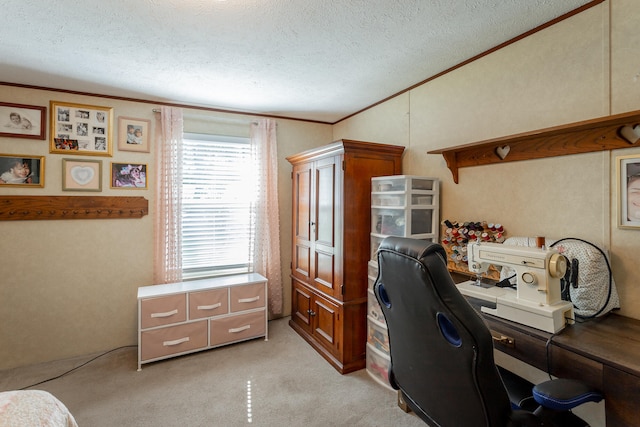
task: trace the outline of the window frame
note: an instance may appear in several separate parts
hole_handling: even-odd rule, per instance
[[[249,137],[244,137],[205,133],[183,132],[183,147],[181,155],[182,175],[181,222],[180,226],[182,257],[182,271],[183,279],[188,280],[242,273],[253,272],[253,250],[255,235],[255,201],[258,183],[251,151],[251,142]],[[232,168],[222,168],[212,173],[202,174],[206,169],[193,168],[195,162],[204,158],[192,153],[191,149],[197,149],[197,143],[202,144],[202,149],[206,150],[206,142],[235,145],[240,148],[227,150],[229,154],[238,154],[238,160],[244,159],[245,173],[235,173]],[[237,199],[228,199],[217,208],[220,212],[203,217],[202,211],[212,208],[221,192],[225,193],[225,186],[220,184],[219,179],[230,173],[226,190],[227,194],[237,195]],[[200,183],[200,191],[207,185],[212,185],[203,192],[213,195],[199,203],[190,203],[192,194],[196,194],[198,189],[188,190],[193,184],[187,181],[196,179],[199,174],[204,178]],[[239,186],[247,179],[247,174],[255,176],[253,197],[247,196],[245,191],[228,191],[232,186]],[[195,229],[200,226],[210,227],[213,240],[219,239],[218,245],[213,243],[207,244],[203,239],[201,248],[197,248],[198,233],[208,233],[204,228],[202,232]],[[228,262],[236,256],[236,252],[229,253],[230,250],[237,251],[246,251],[244,255],[237,256],[242,262]],[[242,231],[235,230],[243,224],[249,228]],[[231,237],[223,237],[231,229]],[[206,257],[213,257],[208,265]],[[232,214],[232,212],[239,212],[247,215]],[[237,242],[246,241],[246,246]],[[224,225],[215,225],[216,221]],[[193,230],[184,230],[190,226]],[[240,165],[236,170],[243,170]],[[221,263],[225,258],[228,263]],[[217,159],[212,159],[213,165]],[[220,153],[226,152],[221,148]]]

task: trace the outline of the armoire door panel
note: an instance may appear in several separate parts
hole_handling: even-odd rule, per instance
[[[295,229],[294,231],[296,239],[303,239],[309,241],[312,239],[311,230],[311,180],[312,176],[310,167],[306,165],[294,171],[294,185],[295,199],[297,202],[294,207],[294,223]]]
[[[311,293],[308,292],[294,282],[292,293],[292,317],[295,322],[310,332],[311,326]]]
[[[313,306],[314,317],[313,322],[314,335],[326,348],[335,353],[339,350],[339,308],[325,300],[315,296]]]
[[[294,259],[292,260],[294,265],[294,271],[306,277],[310,277],[310,259],[311,261],[310,247],[306,245],[296,244],[294,248]]]
[[[334,294],[335,280],[334,257],[332,253],[327,253],[321,252],[316,249],[315,256],[315,274],[313,279],[315,284],[324,287],[323,292],[330,294]]]
[[[330,158],[318,162],[316,170],[315,220],[315,239],[316,243],[331,247],[334,247],[334,233],[335,213],[334,209],[335,203],[335,176],[336,172],[334,158]]]

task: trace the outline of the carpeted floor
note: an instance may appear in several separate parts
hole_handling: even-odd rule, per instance
[[[137,372],[137,349],[133,347],[115,350],[62,377],[33,387],[50,392],[65,404],[73,414],[80,427],[147,426],[159,427],[186,426],[328,426],[426,426],[414,415],[403,412],[396,404],[396,393],[377,383],[363,370],[342,376],[288,326],[289,317],[269,322],[269,341],[260,339],[145,365]],[[91,359],[86,357],[8,370],[0,372],[0,391],[22,388],[59,375]]]

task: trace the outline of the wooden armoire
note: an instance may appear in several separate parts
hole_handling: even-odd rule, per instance
[[[371,177],[401,174],[404,147],[349,140],[339,140],[334,143],[287,157],[292,166],[293,212],[293,231],[291,275],[292,285],[292,311],[290,325],[299,334],[334,367],[343,374],[364,368],[366,363],[367,264],[371,256],[370,236],[371,228]]]

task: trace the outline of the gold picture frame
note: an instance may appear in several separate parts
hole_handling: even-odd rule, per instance
[[[43,188],[44,184],[45,156],[35,156],[15,154],[0,154],[0,186],[38,187]]]
[[[124,117],[120,116],[118,119],[118,151],[129,151],[149,153],[150,152],[151,130],[151,120],[140,119],[129,117]]]
[[[66,158],[62,160],[62,191],[77,191],[102,192],[102,160],[75,159]]]
[[[618,207],[618,228],[640,229],[640,153],[636,155],[617,156],[617,169]]]
[[[108,107],[50,101],[50,153],[79,155],[112,156],[112,135],[113,107]]]
[[[111,162],[110,183],[110,188],[115,189],[148,189],[148,165],[143,163],[121,163]]]

